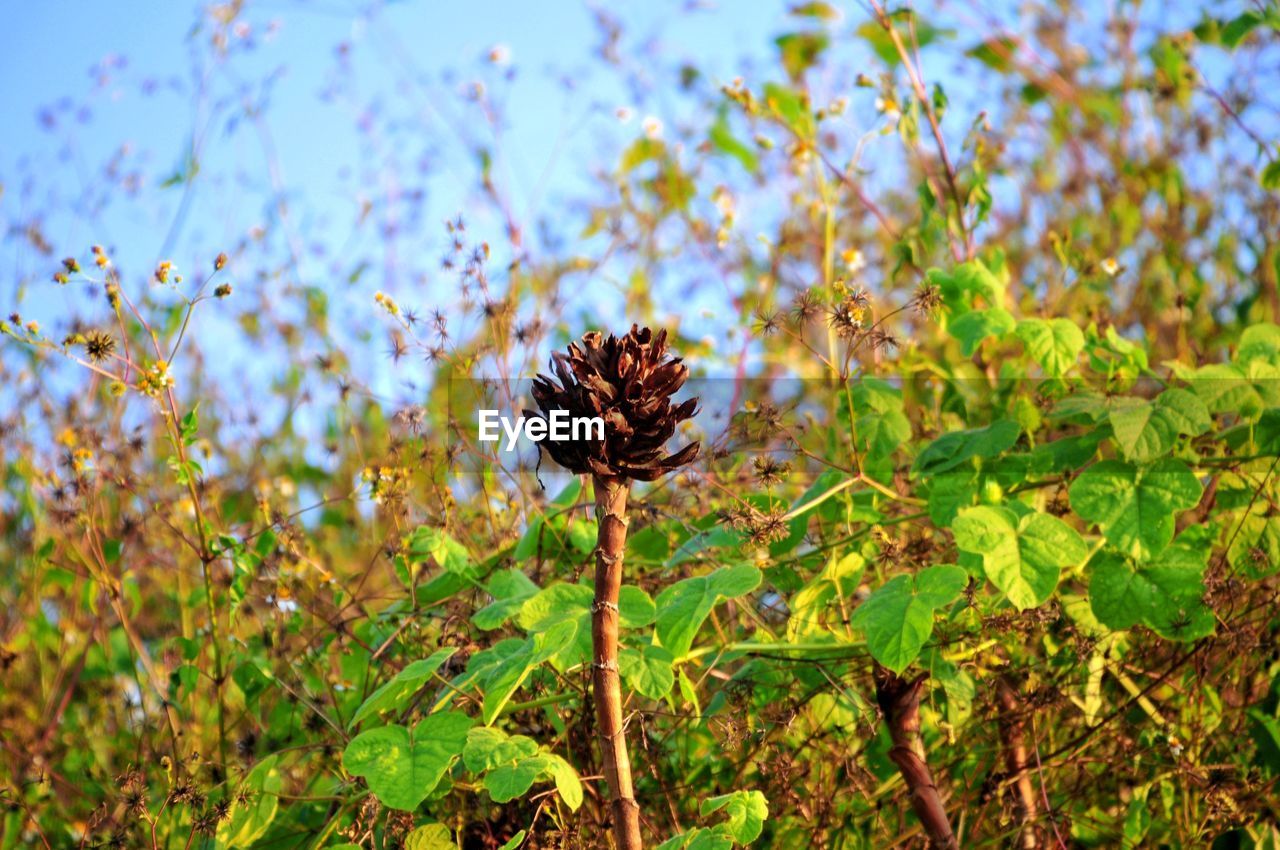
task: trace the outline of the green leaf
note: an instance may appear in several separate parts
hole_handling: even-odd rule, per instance
[[[1016,323],[1012,315],[1002,307],[993,307],[987,309],[973,310],[953,319],[948,326],[949,334],[961,343],[962,354],[967,357],[972,356],[984,340],[993,337],[1002,337],[1015,329]]]
[[[709,131],[709,138],[713,146],[719,151],[735,158],[749,172],[754,174],[758,169],[758,159],[754,150],[733,136],[724,112],[722,111]]]
[[[491,727],[474,727],[468,731],[462,755],[466,768],[473,773],[481,773],[535,754],[539,751],[537,742],[527,736],[519,735],[511,736],[502,730]]]
[[[747,563],[719,569],[709,575],[689,578],[668,586],[657,598],[656,634],[659,642],[678,660],[687,654],[698,630],[714,606],[723,598],[737,597],[750,592],[758,586],[762,577],[758,568]]]
[[[278,755],[271,755],[259,762],[245,777],[238,788],[228,818],[217,827],[216,839],[218,848],[233,848],[248,847],[266,832],[278,812],[279,794],[283,787],[283,780],[277,768]]]
[[[720,829],[695,828],[672,837],[658,846],[655,850],[732,850],[734,839]]]
[[[462,576],[474,576],[475,566],[464,546],[442,530],[423,525],[417,528],[411,536],[409,549],[412,556],[419,560],[431,557],[444,570]]]
[[[704,800],[700,806],[700,815],[706,816],[717,811],[724,811],[728,819],[724,827],[737,843],[746,845],[757,839],[761,834],[764,822],[768,816],[768,803],[763,793],[757,790],[751,791],[738,791]]]
[[[1092,611],[1101,623],[1115,630],[1127,629],[1141,622],[1164,637],[1176,640],[1193,640],[1212,633],[1215,625],[1213,614],[1202,602],[1204,590],[1203,580],[1208,551],[1193,549],[1180,543],[1169,547],[1149,561],[1137,561],[1109,552],[1101,553],[1091,562],[1089,596]]]
[[[585,584],[574,584],[559,582],[550,585],[525,601],[522,605],[516,619],[517,625],[529,632],[539,632],[566,620],[579,618],[585,610],[589,612],[593,591],[591,587]]]
[[[499,848],[499,850],[516,850],[524,841],[526,834],[526,830],[521,829]]]
[[[806,585],[793,594],[789,602],[790,613],[787,634],[790,639],[795,639],[803,635],[829,630],[839,635],[843,634],[844,626],[839,606],[840,602],[854,597],[866,567],[866,560],[855,551],[839,556],[833,551],[830,555],[825,568]],[[833,610],[836,615],[833,621],[828,622],[827,613]]]
[[[914,476],[936,475],[959,466],[973,458],[991,458],[1013,447],[1020,433],[1020,428],[1013,420],[999,420],[984,428],[947,433],[930,443],[917,457],[912,470]]]
[[[890,35],[878,21],[870,20],[860,25],[857,30],[857,34],[866,40],[878,57],[891,67],[901,63],[901,58]],[[911,9],[900,9],[890,13],[890,20],[905,30],[907,17],[914,19],[910,22],[912,37],[915,44],[922,48],[933,42],[940,36],[951,36],[955,31],[948,29],[940,29],[923,20]]]
[[[417,724],[412,731],[400,725],[385,726],[364,732],[349,742],[343,754],[343,764],[348,773],[365,778],[370,789],[385,806],[412,812],[435,788],[454,760],[461,754],[473,721],[464,714],[449,711],[430,715]]]
[[[1259,174],[1259,184],[1265,189],[1272,191],[1280,190],[1280,159],[1275,159],[1268,163]]]
[[[1257,579],[1273,575],[1280,567],[1280,516],[1268,516],[1257,513],[1248,513],[1238,522],[1228,524],[1229,541],[1228,558],[1233,569],[1242,571],[1248,578]]]
[[[589,584],[555,583],[524,601],[516,618],[518,624],[527,631],[537,633],[566,622],[576,624],[576,639],[568,642],[552,661],[560,671],[589,659],[591,651],[591,607],[595,589]],[[654,622],[657,609],[652,598],[643,590],[633,585],[623,585],[619,593],[620,629],[642,628]]]
[[[1266,19],[1258,12],[1251,9],[1242,13],[1227,23],[1221,30],[1221,40],[1224,46],[1230,49],[1234,49],[1258,26]]]
[[[957,548],[981,556],[986,577],[1020,610],[1036,607],[1046,601],[1056,588],[1062,568],[1081,562],[1089,552],[1078,532],[1059,519],[1044,513],[1030,512],[1020,518],[1008,508],[980,506],[961,510],[952,526]]]
[[[407,702],[457,649],[452,647],[445,647],[438,650],[426,659],[410,663],[394,677],[379,688],[364,701],[348,723],[348,729],[353,728],[370,715],[386,710],[407,708]]]
[[[1160,394],[1154,401],[1132,398],[1119,399],[1113,404],[1109,417],[1116,440],[1126,459],[1138,462],[1147,462],[1167,454],[1173,447],[1179,435],[1198,436],[1208,431],[1212,424],[1208,410],[1199,397],[1187,390],[1172,388]]]
[[[487,589],[494,601],[474,614],[472,620],[476,627],[486,631],[499,628],[522,608],[524,602],[538,592],[538,586],[520,570],[513,568],[497,572],[488,580]]]
[[[887,457],[905,445],[911,436],[911,425],[905,413],[901,390],[880,379],[865,377],[853,384],[850,395],[853,412],[854,433],[858,446],[871,459]],[[842,424],[849,421],[849,410],[843,405],[840,412]]]
[[[829,44],[829,37],[821,31],[782,34],[775,39],[783,66],[793,80],[800,80],[806,70],[814,64]]]
[[[199,425],[198,412],[199,404],[197,403],[191,410],[182,417],[180,425],[181,440],[184,445],[190,446],[196,441]]]
[[[579,618],[585,615],[589,618],[594,591],[590,584],[555,583],[549,586],[523,602],[516,621],[525,631],[536,632],[543,631],[565,620]],[[656,607],[652,598],[643,590],[633,585],[625,585],[620,589],[619,598],[620,624],[623,628],[641,628],[652,623],[656,615]]]
[[[976,59],[991,68],[1003,74],[1012,68],[1011,58],[1017,53],[1018,41],[1010,36],[989,38],[966,51],[966,55]]]
[[[765,105],[790,129],[802,140],[809,140],[814,137],[816,130],[816,123],[809,106],[807,96],[796,91],[775,83],[767,83],[763,88]]]
[[[1280,352],[1280,326],[1268,322],[1255,324],[1245,329],[1242,333],[1235,357],[1236,363],[1245,364],[1256,361],[1265,361],[1275,363]]]
[[[620,171],[625,172],[631,171],[641,164],[662,159],[666,153],[666,144],[659,139],[654,139],[647,137],[639,137],[623,153],[620,163]]]
[[[517,689],[523,684],[535,667],[556,655],[570,645],[579,631],[577,621],[569,620],[552,625],[544,632],[537,633],[522,643],[518,649],[496,663],[487,670],[483,678],[483,688],[482,719],[486,725],[491,724],[499,715]]]
[[[1045,319],[1033,318],[1019,321],[1015,333],[1024,343],[1028,353],[1049,377],[1062,377],[1075,363],[1084,346],[1084,335],[1075,323],[1067,319]]]
[[[935,268],[928,271],[926,278],[928,282],[939,287],[945,306],[951,314],[958,316],[972,309],[979,300],[991,307],[1001,307],[1005,299],[1006,284],[992,272],[986,264],[979,260],[962,263],[949,272]]]
[[[545,753],[544,758],[546,763],[545,772],[552,778],[561,797],[571,810],[577,811],[583,802],[584,792],[580,777],[576,770],[563,758],[552,753]]]
[[[876,660],[898,674],[915,660],[932,632],[934,610],[952,601],[967,584],[967,573],[956,565],[938,565],[926,569],[915,576],[898,574],[870,595],[854,612],[851,618],[851,625],[865,632],[869,651]]]
[[[513,762],[500,765],[490,770],[485,776],[484,785],[495,803],[505,803],[525,795],[546,768],[544,756],[534,755]]]
[[[535,741],[523,735],[510,736],[501,730],[490,727],[476,727],[469,731],[463,753],[463,760],[468,770],[474,773],[485,773],[484,784],[495,802],[503,803],[524,795],[535,782],[542,778],[553,779],[560,794],[571,809],[576,810],[582,803],[583,791],[580,779],[574,769],[563,758],[540,749]]]
[[[1107,540],[1125,555],[1138,558],[1148,558],[1162,551],[1173,539],[1176,513],[1195,507],[1202,494],[1202,486],[1190,469],[1181,461],[1165,459],[1145,468],[1114,460],[1102,461],[1084,470],[1071,485],[1068,492],[1072,509],[1085,520],[1098,524]]]
[[[1280,403],[1280,396],[1276,396],[1274,389],[1280,376],[1280,370],[1268,363],[1259,361],[1241,366],[1233,364],[1211,364],[1194,371],[1187,379],[1192,391],[1203,401],[1210,414],[1232,413],[1251,418],[1255,417],[1270,403]]]
[[[619,654],[619,662],[620,674],[625,681],[628,687],[654,700],[663,699],[671,690],[675,681],[673,666],[673,656],[669,650],[661,646],[650,645],[637,648],[623,648]]]
[[[445,824],[433,823],[421,826],[415,829],[404,838],[403,850],[456,850],[456,845],[453,840],[451,832]]]

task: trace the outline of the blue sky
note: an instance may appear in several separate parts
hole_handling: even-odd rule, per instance
[[[265,0],[246,4],[226,62],[211,62],[212,4],[130,0],[96,3],[53,0],[16,5],[0,35],[1,209],[10,236],[0,241],[0,304],[53,328],[80,305],[84,290],[48,282],[58,256],[105,243],[138,286],[161,258],[194,275],[220,250],[233,250],[280,216],[279,198],[287,202],[288,223],[231,268],[240,296],[268,297],[278,281],[253,279],[253,274],[303,248],[296,278],[327,293],[335,314],[351,320],[378,364],[383,362],[385,324],[371,301],[374,289],[384,289],[405,303],[450,304],[454,281],[411,270],[434,265],[446,242],[442,221],[465,211],[474,233],[501,246],[500,221],[477,191],[473,140],[490,138],[461,95],[480,81],[506,109],[494,173],[523,223],[542,218],[571,246],[581,227],[575,201],[597,188],[592,175],[609,169],[649,114],[669,125],[706,123],[679,93],[678,67],[687,58],[718,84],[742,75],[754,86],[779,77],[772,38],[795,25],[785,0],[600,3],[624,23],[621,69],[606,66],[597,55],[601,40],[592,5],[580,2],[373,2]],[[956,146],[974,114],[988,105],[970,78],[952,75],[956,51],[980,40],[968,7],[948,5],[943,23],[959,32],[953,49],[926,57],[926,77],[945,82],[952,105],[945,128]],[[233,328],[214,318],[201,320],[200,343],[218,354],[213,365],[235,374],[270,368],[270,358],[243,346]],[[841,39],[841,55],[813,81],[815,91],[847,93],[853,69],[878,70],[864,44]],[[729,312],[722,286],[713,282],[683,312]],[[1196,9],[1151,3],[1141,8],[1147,20],[1195,22]],[[868,101],[851,110],[844,127],[855,139],[877,120]],[[20,233],[37,218],[55,254],[43,257]],[[187,196],[182,178],[193,137],[199,146],[201,168]],[[743,214],[746,233],[766,231],[770,209],[758,207]],[[588,316],[605,300],[591,288],[570,295]],[[1011,4],[1000,4],[999,19],[1019,29],[1028,25]],[[356,229],[364,203],[372,205],[380,227]],[[860,6],[846,3],[845,29],[866,19]],[[259,126],[245,116],[245,101],[265,103]],[[486,56],[498,44],[510,54],[510,65],[491,63]],[[893,180],[892,166],[877,162],[876,180]],[[396,202],[414,191],[424,196],[420,206]],[[1084,22],[1102,13],[1100,3],[1085,5]],[[1206,74],[1230,71],[1205,59]],[[130,194],[128,175],[137,175],[138,190]],[[509,66],[515,81],[501,81]]]
[[[635,96],[602,70],[593,53],[599,42],[589,6],[574,2],[392,3],[382,7],[336,1],[325,3],[253,3],[243,17],[260,46],[254,55],[238,57],[227,67],[247,87],[279,70],[266,119],[284,181],[296,199],[297,214],[312,222],[350,211],[339,173],[360,167],[353,109],[321,100],[320,91],[332,80],[336,43],[352,42],[352,77],[368,100],[421,99],[438,135],[429,142],[445,166],[432,206],[442,219],[465,206],[470,162],[460,161],[456,133],[426,101],[446,101],[470,79],[494,73],[483,59],[494,45],[506,46],[520,75],[507,97],[510,185],[522,204],[579,188],[586,165],[607,166],[607,162],[584,163],[576,143],[603,132],[635,135],[643,109],[626,129],[612,114],[617,107],[637,105]],[[199,71],[191,62],[204,35],[189,35],[205,4],[138,2],[88,4],[57,1],[17,6],[0,38],[0,113],[5,116],[5,142],[0,154],[7,210],[13,215],[21,170],[34,169],[69,202],[65,221],[47,222],[60,251],[85,242],[115,242],[132,261],[150,263],[165,237],[182,193],[155,191],[155,184],[181,168],[192,129],[209,120],[191,109]],[[629,40],[659,39],[662,58],[688,57],[727,80],[737,71],[740,55],[766,57],[772,50],[770,37],[784,19],[784,4],[764,2],[707,8],[672,20],[679,3],[632,4],[626,12]],[[125,203],[96,215],[74,206],[84,201],[82,180],[124,144],[150,184],[144,203]],[[221,207],[200,201],[169,248],[175,261],[181,261],[184,247],[233,241],[262,211],[240,205],[223,193]],[[207,127],[204,173],[220,176],[238,166],[264,180],[265,164],[256,134],[218,124]],[[413,96],[395,90],[396,75],[410,70],[427,84]],[[235,97],[230,73],[213,69],[221,97]],[[659,90],[653,108],[672,108],[671,98]],[[573,79],[572,94],[560,82]]]
[[[0,148],[1,206],[12,236],[0,243],[0,302],[49,328],[77,311],[84,290],[48,283],[58,257],[101,242],[138,283],[161,258],[191,273],[278,216],[276,187],[283,187],[295,241],[322,247],[329,259],[304,257],[298,277],[327,291],[338,314],[359,316],[380,358],[385,327],[371,301],[375,287],[416,303],[449,302],[453,282],[436,276],[424,293],[402,259],[408,251],[440,256],[446,243],[442,222],[464,211],[475,235],[501,243],[498,220],[476,190],[477,165],[469,141],[489,134],[466,113],[461,94],[476,80],[500,95],[505,112],[500,156],[493,169],[521,218],[569,221],[571,203],[591,187],[593,173],[609,169],[649,113],[673,120],[684,107],[671,74],[686,57],[721,82],[772,60],[772,37],[786,21],[786,3],[762,2],[689,5],[677,2],[630,4],[623,9],[625,74],[606,68],[596,54],[602,42],[591,5],[575,2],[249,3],[239,19],[248,28],[231,36],[233,56],[222,64],[210,62],[210,4],[177,2],[73,3],[58,1],[17,6],[0,38],[0,115],[5,115],[5,142]],[[387,204],[397,191],[425,191],[425,200],[393,238],[368,228],[353,236],[362,203]],[[233,330],[210,318],[200,326],[202,345],[212,338],[240,369],[262,368],[260,353],[242,350]],[[55,253],[46,257],[13,233],[37,218]],[[114,162],[114,175],[137,174],[139,189],[133,194],[102,182],[102,169]],[[202,166],[186,198],[181,180],[194,137]],[[242,101],[269,91],[260,129],[245,118]],[[361,125],[413,130],[384,141],[371,160],[376,133],[361,137]],[[253,258],[289,255],[293,246],[272,242],[250,248]],[[375,260],[356,286],[345,285],[356,265],[343,255]],[[242,292],[256,286],[246,265],[230,269]],[[432,174],[412,186],[389,185],[413,174],[427,161]],[[510,55],[509,64],[488,61],[495,45]],[[346,63],[338,61],[341,44],[349,45]],[[516,72],[510,84],[500,80],[508,67]]]

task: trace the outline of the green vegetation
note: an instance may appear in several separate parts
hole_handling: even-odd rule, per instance
[[[1272,848],[1280,846],[1280,161],[1273,104],[1280,10],[1206,11],[1193,31],[1155,31],[1123,2],[1110,15],[1036,7],[1033,34],[959,32],[873,0],[865,9],[796,4],[772,66],[724,86],[684,68],[685,95],[702,107],[694,124],[634,138],[594,188],[585,233],[530,250],[513,223],[503,244],[451,220],[443,272],[462,294],[441,305],[343,280],[380,314],[354,333],[325,290],[250,240],[184,277],[167,261],[147,275],[130,266],[155,245],[75,251],[44,285],[90,293],[70,315],[3,321],[0,522],[0,847],[607,848],[632,783],[643,846],[690,850],[766,847]],[[475,438],[474,408],[509,392],[534,408],[527,379],[586,330],[624,334],[632,322],[667,329],[691,376],[670,403],[700,398],[702,414],[629,418],[701,447],[670,461],[563,451],[538,468]],[[258,350],[273,377],[232,386],[206,368],[229,338]],[[940,50],[990,103],[962,116],[927,67]],[[397,409],[357,363],[388,336],[392,354],[374,369],[414,383],[414,402]],[[617,362],[598,366],[596,402],[624,381]],[[1202,64],[1233,67],[1238,91],[1213,89]],[[498,210],[505,197],[486,160],[479,185]],[[694,313],[705,304],[727,327],[701,336]],[[661,394],[667,372],[646,361],[643,392]],[[840,53],[857,48],[877,63],[848,75]],[[620,699],[598,712],[596,694],[620,682]],[[631,775],[617,785],[619,735]],[[622,584],[597,593],[592,568]]]

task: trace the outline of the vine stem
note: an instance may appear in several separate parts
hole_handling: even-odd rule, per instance
[[[911,804],[934,850],[959,850],[959,845],[951,828],[941,796],[928,766],[920,729],[919,707],[922,688],[928,674],[908,680],[877,664],[874,673],[877,701],[889,731],[893,745],[888,756],[897,766],[909,790]]]
[[[1016,792],[1015,805],[1022,823],[1017,846],[1022,850],[1038,850],[1040,843],[1035,826],[1038,815],[1038,807],[1028,763],[1027,748],[1025,739],[1022,700],[1008,676],[1002,675],[996,682],[997,695],[1001,709],[999,723],[1004,751],[1005,766]]]
[[[593,692],[604,772],[610,793],[615,842],[619,850],[640,850],[642,846],[638,804],[635,798],[631,769],[625,737],[621,686],[618,666],[619,602],[627,527],[626,510],[630,484],[624,479],[594,476],[598,530],[594,600],[592,605],[593,675]]]

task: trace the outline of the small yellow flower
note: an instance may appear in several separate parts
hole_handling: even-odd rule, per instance
[[[83,471],[92,465],[93,457],[92,453],[88,448],[82,447],[75,450],[72,455],[72,462],[73,470],[78,473]]]
[[[382,292],[379,291],[375,293],[375,302],[378,304],[391,315],[395,316],[399,315],[400,309],[393,299]]]
[[[78,437],[72,428],[68,427],[62,430],[56,437],[56,441],[58,444],[68,448],[76,446],[78,442]]]
[[[156,397],[163,391],[173,386],[174,381],[166,361],[161,360],[156,362],[138,378],[138,390],[150,397]]]

